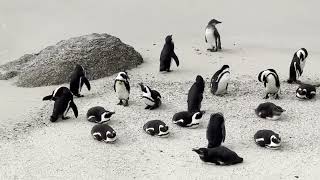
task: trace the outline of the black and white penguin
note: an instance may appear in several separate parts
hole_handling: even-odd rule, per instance
[[[58,97],[60,97],[65,94],[67,94],[72,97],[73,95],[71,91],[70,92],[69,88],[61,86],[62,87],[59,87],[52,92],[52,94],[44,97],[43,98],[42,100],[44,101],[47,100],[51,100],[55,101]]]
[[[199,126],[200,120],[202,117],[203,113],[202,112],[198,112],[192,113],[187,111],[183,111],[175,114],[174,115],[172,120],[174,124],[176,124],[182,127],[195,128],[197,128]]]
[[[74,95],[78,97],[84,97],[80,93],[83,85],[84,83],[89,91],[90,91],[91,87],[89,82],[87,78],[86,79],[86,74],[84,68],[80,65],[76,65],[75,69],[74,70],[71,75],[70,88],[70,89],[73,94]]]
[[[68,119],[70,118],[66,116],[70,108],[72,108],[73,111],[76,118],[78,117],[78,110],[76,105],[73,101],[73,96],[69,97],[71,96],[69,94],[65,94],[55,100],[54,105],[53,112],[50,119],[51,122],[55,122],[61,117],[63,120]]]
[[[228,92],[227,91],[227,90],[230,79],[230,75],[229,66],[227,65],[223,65],[221,69],[216,72],[211,79],[211,92],[215,95],[222,95]]]
[[[207,128],[206,136],[208,141],[208,148],[212,148],[217,147],[221,145],[221,143],[225,141],[226,132],[225,127],[225,122],[224,117],[222,113],[216,113],[211,115]]]
[[[205,84],[205,82],[202,76],[198,75],[196,78],[196,82],[193,84],[188,93],[188,101],[187,99],[188,107],[188,111],[192,113],[199,112],[200,112],[201,107],[201,103],[203,99],[203,95]]]
[[[259,130],[259,132],[258,130],[254,136],[255,143],[259,146],[268,148],[273,149],[279,149],[281,144],[281,140],[280,135],[270,130]]]
[[[295,52],[292,60],[290,65],[289,74],[289,79],[286,81],[289,83],[299,82],[298,80],[301,75],[302,75],[308,53],[306,49],[304,48],[302,48]]]
[[[89,109],[86,115],[88,120],[88,121],[96,123],[101,123],[99,124],[110,121],[111,116],[116,112],[108,111],[104,108],[100,106],[96,106]]]
[[[259,117],[268,119],[272,120],[276,120],[280,119],[282,113],[285,112],[285,109],[284,109],[279,106],[275,105],[276,104],[269,102],[265,102],[267,103],[261,103],[255,110],[255,112]]]
[[[145,109],[149,109],[152,110],[158,108],[161,104],[161,96],[159,92],[155,90],[153,90],[149,87],[145,85],[142,84],[144,83],[139,83],[139,84],[141,88],[142,94],[142,98],[144,102],[147,106],[146,105]]]
[[[217,165],[232,165],[236,164],[241,163],[243,162],[243,158],[238,156],[235,152],[223,146],[218,146],[220,147],[210,148],[195,148],[191,150],[195,152],[199,155],[199,156],[202,161],[209,163],[213,163]]]
[[[207,43],[208,49],[206,50],[212,51],[216,51],[221,50],[221,44],[220,35],[216,27],[216,25],[221,23],[222,22],[215,20],[217,19],[211,19],[206,27],[205,34],[205,42]]]
[[[114,82],[114,90],[117,94],[120,101],[118,104],[119,105],[127,106],[129,105],[128,101],[129,101],[130,90],[129,77],[127,73],[128,72],[119,72]]]
[[[106,124],[98,124],[92,127],[91,134],[95,140],[102,141],[107,142],[105,143],[110,143],[114,142],[117,138],[116,133],[113,128]]]
[[[316,93],[316,86],[309,84],[301,84],[296,91],[296,97],[300,99],[313,99],[315,97]]]
[[[143,127],[143,129],[146,133],[152,135],[150,136],[155,136],[155,135],[159,137],[168,137],[169,135],[169,128],[163,121],[159,120],[150,120],[152,121],[148,121]]]
[[[270,94],[275,96],[275,99],[279,99],[280,82],[279,77],[277,73],[274,69],[268,69],[259,73],[258,78],[259,81],[264,83],[264,86],[266,91],[266,95],[264,98],[264,99],[268,99]]]
[[[160,59],[160,72],[163,71],[165,71],[170,72],[171,60],[173,58],[178,68],[179,64],[179,60],[174,51],[174,44],[172,40],[172,35],[168,35],[165,39],[165,43],[163,48],[161,52]]]

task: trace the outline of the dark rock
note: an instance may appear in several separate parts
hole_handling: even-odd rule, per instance
[[[17,85],[24,87],[33,87],[51,85],[55,85],[69,82],[70,75],[76,64],[82,65],[86,71],[89,81],[111,75],[118,72],[133,68],[142,63],[143,59],[139,53],[135,51],[133,47],[123,43],[119,38],[106,34],[99,34],[95,33],[93,34],[72,38],[58,42],[56,45],[47,47],[36,54],[27,54],[16,60],[0,66],[1,69],[7,72],[11,72],[12,77],[15,77],[12,75],[18,75]]]

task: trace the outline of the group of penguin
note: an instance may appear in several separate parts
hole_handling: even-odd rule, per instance
[[[207,148],[195,148],[191,150],[196,152],[202,161],[213,163],[217,165],[230,165],[243,162],[243,158],[239,157],[235,152],[220,144],[224,142],[226,135],[224,114],[218,112],[211,115],[207,128],[206,137],[208,141]],[[70,88],[64,87],[59,87],[53,91],[51,95],[44,97],[43,100],[50,100],[54,101],[54,106],[50,121],[55,123],[59,118],[68,119],[66,115],[71,107],[76,118],[78,115],[77,107],[73,100],[73,96],[80,97],[84,97],[80,93],[84,83],[89,91],[91,88],[84,69],[81,65],[77,65],[71,75]],[[205,82],[202,76],[198,75],[195,81],[189,90],[187,99],[188,109],[174,114],[172,119],[172,123],[182,127],[191,128],[197,128],[205,111],[201,111],[201,106],[205,86]],[[100,106],[96,106],[89,109],[86,115],[88,121],[95,123],[91,131],[93,138],[99,141],[103,141],[109,143],[113,142],[117,139],[116,132],[107,123],[115,112],[109,111]],[[296,97],[303,99],[312,99],[315,95],[317,85],[303,84],[298,79],[302,74],[308,52],[305,48],[300,48],[294,55],[290,67],[290,71],[288,83],[296,83],[301,84],[296,91]],[[271,94],[275,99],[279,99],[280,83],[278,73],[273,69],[268,69],[259,73],[258,80],[264,84],[266,94],[264,99],[268,99]],[[212,76],[210,84],[211,93],[218,96],[222,96],[227,93],[230,79],[229,65],[225,65]],[[118,105],[129,106],[130,86],[128,73],[124,71],[117,74],[114,83],[114,90],[119,100]],[[174,45],[171,34],[165,38],[165,43],[160,56],[160,72],[165,71],[170,72],[171,60],[175,61],[177,66],[179,66],[179,60],[174,51]],[[271,130],[258,130],[254,136],[253,135],[256,144],[262,147],[273,149],[278,149],[281,143],[281,139],[279,135]],[[212,19],[207,25],[205,33],[205,41],[209,46],[208,51],[217,51],[221,50],[220,34],[215,26],[222,22]],[[160,93],[146,85],[139,83],[142,93],[141,97],[146,106],[145,109],[153,110],[161,106],[162,102]],[[285,110],[271,102],[267,102],[259,105],[255,110],[258,117],[274,120],[279,119]],[[169,137],[169,127],[162,120],[151,120],[144,124],[143,129],[146,133],[152,136],[165,137]]]

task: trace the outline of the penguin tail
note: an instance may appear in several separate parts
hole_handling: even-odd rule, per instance
[[[42,101],[43,99],[43,101],[50,100],[54,97],[52,95],[48,95],[48,96],[43,97]]]
[[[236,163],[242,163],[243,162],[243,158],[241,157],[239,157]]]

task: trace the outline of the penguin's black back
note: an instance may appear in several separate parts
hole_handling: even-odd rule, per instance
[[[62,115],[63,115],[63,114],[67,108],[68,106],[69,101],[72,101],[72,99],[67,97],[68,96],[63,96],[61,97],[56,99],[54,103],[53,114],[52,112],[52,117],[57,118]]]
[[[208,151],[208,159],[218,159],[218,160],[223,162],[227,165],[230,165],[239,163],[243,162],[243,158],[239,157],[235,152],[231,150],[226,147],[222,146],[218,146],[220,147],[213,148],[209,148]]]
[[[223,142],[225,138],[225,134],[224,119],[222,115],[218,114],[212,114],[209,121],[207,128],[206,136],[208,141],[208,148],[212,148],[220,146],[222,142]]]
[[[101,134],[101,139],[96,139],[99,140],[106,140],[107,138],[106,139],[106,134],[108,131],[112,133],[113,131],[114,133],[114,129],[108,125],[106,124],[98,124],[94,126],[93,127],[91,131],[91,133],[92,135],[97,132]]]
[[[205,87],[204,81],[202,77],[198,75],[196,79],[196,82],[193,84],[188,93],[188,101],[187,99],[188,105],[188,111],[191,112],[200,112],[202,99],[203,99],[204,85]]]
[[[155,134],[159,134],[159,126],[162,125],[165,127],[166,125],[163,121],[159,120],[150,120],[152,121],[148,121],[145,125],[144,123],[143,129],[146,130],[148,128],[154,128],[154,132]]]
[[[172,55],[174,51],[174,45],[172,41],[171,40],[169,41],[166,40],[166,41],[160,55],[160,71],[162,71],[166,70],[166,68],[170,67]]]
[[[79,86],[80,78],[85,76],[85,73],[82,67],[83,66],[77,65],[76,66],[70,77],[70,91],[74,94],[78,94],[78,90]],[[83,84],[83,80],[81,83],[81,87]]]
[[[105,108],[104,108],[100,106],[97,106],[90,108],[87,113],[87,117],[92,116],[99,116],[101,119],[100,115],[104,113],[105,112],[106,112]]]

